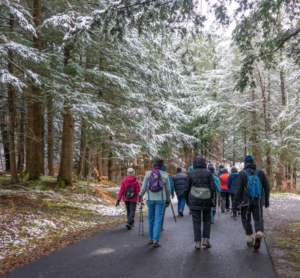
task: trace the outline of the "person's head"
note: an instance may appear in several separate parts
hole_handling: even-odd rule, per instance
[[[177,173],[182,173],[182,168],[178,167],[177,169]]]
[[[215,169],[213,165],[211,164],[208,165],[208,169],[213,175],[215,173]]]
[[[127,171],[127,176],[134,176],[135,174],[135,172],[133,168],[128,168]]]
[[[196,157],[194,161],[193,166],[194,170],[196,168],[207,168],[207,167],[206,163],[205,158],[201,157]]]
[[[222,169],[224,169],[224,165],[221,164],[219,167],[220,171]]]
[[[231,169],[231,173],[237,173],[238,171],[237,167],[233,166]]]
[[[225,174],[223,173],[228,173],[228,169],[224,168],[223,167],[223,172],[221,173]]]
[[[249,163],[254,163],[254,160],[252,156],[251,155],[247,155],[244,162],[245,165]]]
[[[163,157],[158,155],[159,156],[156,156],[154,157],[152,162],[153,166],[163,167],[164,163],[164,159]]]

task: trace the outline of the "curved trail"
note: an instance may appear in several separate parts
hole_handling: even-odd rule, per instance
[[[242,226],[240,216],[236,222],[229,216],[229,212],[221,214],[221,218],[216,217],[211,230],[211,240],[212,248],[198,251],[194,249],[192,222],[192,216],[187,214],[188,210],[186,207],[184,217],[178,218],[175,224],[170,207],[167,208],[164,227],[165,231],[161,233],[161,247],[156,249],[148,244],[148,229],[147,217],[144,217],[145,237],[138,236],[138,219],[133,230],[127,231],[124,224],[107,231],[101,233],[46,256],[5,275],[6,278],[43,278],[54,277],[79,278],[103,277],[107,278],[130,277],[138,277],[142,278],[159,277],[201,278],[207,277],[236,278],[273,278],[277,277],[264,241],[262,242],[261,249],[257,252],[247,247],[245,242],[246,238]],[[173,207],[177,212],[177,206]]]

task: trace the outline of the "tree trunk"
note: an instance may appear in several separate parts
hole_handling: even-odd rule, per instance
[[[47,151],[48,171],[48,175],[50,176],[54,176],[54,132],[53,123],[54,119],[53,114],[53,101],[51,96],[49,94],[47,97],[47,131],[48,135],[47,142]]]
[[[24,168],[24,162],[25,152],[24,147],[25,141],[24,143],[25,133],[24,125],[25,117],[25,112],[22,108],[21,110],[19,122],[19,133],[18,150],[19,154],[18,155],[18,168],[21,174],[22,175]]]
[[[1,114],[0,117],[0,128],[2,139],[3,147],[4,151],[5,163],[5,171],[10,171],[9,145],[9,141],[8,128],[4,114]]]
[[[78,174],[79,178],[81,176],[86,177],[84,169],[85,162],[85,156],[87,143],[86,132],[86,122],[84,118],[82,118],[81,123],[81,137],[80,154],[78,170]]]
[[[113,154],[111,150],[109,148],[108,155],[108,179],[111,180],[112,180],[113,176]],[[112,136],[111,137],[110,135],[109,140],[112,141]]]
[[[253,105],[251,115],[252,113],[252,142],[254,149],[254,154],[253,152],[254,160],[258,168],[261,168],[261,157],[260,148],[258,140],[257,114],[255,107],[255,91],[256,90],[252,89],[252,99]]]
[[[101,145],[97,152],[97,169],[99,173],[99,176],[103,176],[103,172],[102,168],[103,170],[102,157],[102,143]]]

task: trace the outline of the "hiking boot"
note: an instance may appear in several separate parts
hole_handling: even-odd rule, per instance
[[[204,239],[203,240],[202,246],[204,246],[208,248],[212,247],[211,246],[210,241],[209,243],[209,239],[206,238]]]
[[[222,213],[226,212],[224,211],[226,210],[222,210]]]
[[[195,249],[200,250],[201,248],[201,241],[197,241],[195,247]]]
[[[164,231],[164,229],[165,228],[161,227],[161,231]]]
[[[129,230],[133,229],[131,228],[135,226],[132,224],[128,224],[127,222],[126,226],[128,229]]]
[[[181,210],[179,210],[179,215],[183,217],[183,211]]]
[[[231,209],[226,209],[227,212],[231,211],[229,210]]]
[[[247,235],[247,246],[249,247],[253,247],[254,243],[254,239],[253,235]]]
[[[154,240],[153,241],[153,247],[156,248],[161,246],[159,242],[160,241]]]
[[[149,239],[149,244],[153,244],[153,239]]]
[[[211,220],[211,224],[214,224],[214,220]]]
[[[254,248],[256,250],[258,250],[260,247],[261,242],[263,238],[263,232],[259,231],[256,233]]]

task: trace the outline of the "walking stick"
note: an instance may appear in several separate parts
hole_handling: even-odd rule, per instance
[[[140,212],[139,227],[139,231],[138,235],[140,235],[144,236],[144,227],[143,222],[144,224],[143,215],[143,205],[144,205],[141,201]]]
[[[172,203],[173,202],[170,203],[173,215],[175,222],[176,224],[177,221],[174,210]]]

